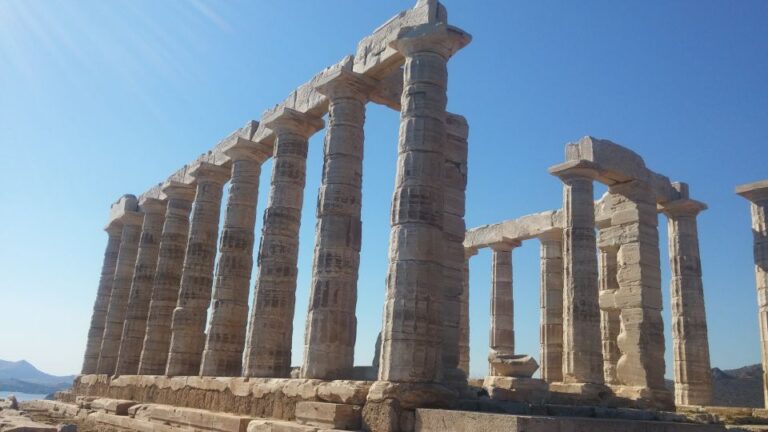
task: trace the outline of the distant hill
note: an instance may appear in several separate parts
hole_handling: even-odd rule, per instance
[[[0,360],[0,390],[5,391],[32,393],[51,393],[71,387],[73,381],[75,376],[57,376],[48,374],[41,371],[28,362],[24,360],[13,362]]]
[[[753,407],[760,408],[764,407],[762,368],[760,364],[755,364],[736,369],[728,370],[723,370],[716,368],[712,368],[713,386],[713,405],[722,406],[730,406]]]

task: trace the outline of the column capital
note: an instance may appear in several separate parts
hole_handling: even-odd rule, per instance
[[[474,248],[464,248],[464,253],[465,259],[469,260],[472,256],[474,256],[478,254],[478,249]]]
[[[263,163],[272,156],[273,150],[273,146],[260,142],[255,142],[247,140],[241,138],[237,138],[236,142],[231,146],[224,150],[224,154],[231,158],[232,161],[241,160],[251,160],[260,164]]]
[[[320,79],[315,85],[315,90],[331,99],[340,98],[355,98],[362,101],[366,101],[371,91],[375,90],[378,83],[373,79],[346,69],[340,69]]]
[[[405,27],[400,30],[396,39],[390,42],[390,46],[406,57],[418,52],[433,52],[447,59],[471,42],[471,35],[456,27],[440,23],[437,24],[424,24],[411,27]]]
[[[121,215],[120,220],[123,226],[129,225],[130,226],[138,226],[140,227],[143,223],[144,213],[137,211],[126,211]]]
[[[189,175],[198,180],[207,180],[222,184],[226,183],[230,177],[230,169],[225,167],[216,165],[208,162],[199,162],[189,171]]]
[[[140,211],[146,214],[152,214],[150,213],[161,214],[165,213],[167,202],[160,199],[154,198],[148,198],[142,197],[139,201],[139,207]]]
[[[560,178],[564,182],[574,179],[574,180],[581,179],[596,180],[599,176],[599,166],[591,161],[583,160],[574,160],[553,166],[548,169],[549,173]]]
[[[121,235],[122,231],[123,225],[120,220],[114,220],[104,227],[104,231],[108,233],[109,236],[117,236]]]
[[[750,201],[755,203],[759,201],[768,200],[768,179],[738,186],[737,185],[735,192],[739,195]]]
[[[324,127],[324,121],[319,118],[290,108],[280,107],[276,111],[266,114],[262,121],[265,126],[274,131],[276,135],[286,132],[293,132],[307,138]]]
[[[660,205],[661,211],[670,218],[683,217],[695,217],[702,211],[706,210],[708,208],[705,203],[689,199],[681,199],[664,203]]]
[[[186,199],[190,200],[194,199],[195,193],[195,188],[193,184],[189,184],[171,180],[164,183],[161,187],[161,191],[166,198],[167,199]]]
[[[562,242],[563,236],[562,229],[553,229],[543,233],[538,236],[539,242],[552,241],[558,241]]]
[[[521,242],[517,240],[506,240],[496,243],[490,244],[488,247],[495,252],[511,252],[515,248],[520,246]]]

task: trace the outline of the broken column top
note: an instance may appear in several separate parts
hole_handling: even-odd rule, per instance
[[[745,198],[750,201],[755,202],[764,200],[768,200],[768,179],[764,180],[738,186],[737,185],[735,192],[739,195]]]

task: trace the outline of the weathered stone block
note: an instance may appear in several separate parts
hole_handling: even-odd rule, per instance
[[[361,407],[356,405],[340,404],[321,402],[301,402],[296,405],[296,419],[302,423],[317,426],[352,430],[359,429],[361,424]]]

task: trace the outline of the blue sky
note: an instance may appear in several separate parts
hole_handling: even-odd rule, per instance
[[[102,230],[110,203],[126,192],[139,194],[271,106],[323,68],[354,52],[357,41],[401,10],[412,6],[413,0],[234,1],[68,0],[0,0],[0,203],[0,359],[27,359],[50,373],[67,374],[79,371],[106,238]],[[561,184],[545,170],[563,159],[564,144],[585,135],[611,139],[640,153],[653,170],[690,184],[693,196],[711,206],[700,218],[702,258],[713,366],[728,368],[759,362],[756,300],[748,203],[733,193],[734,185],[768,178],[768,2],[757,0],[702,0],[633,2],[599,1],[445,1],[451,22],[475,36],[473,42],[450,62],[449,110],[467,116],[471,128],[467,220],[471,227],[561,206]],[[382,106],[368,105],[363,208],[363,247],[359,287],[357,364],[370,364],[384,297],[390,201],[394,183],[398,114]],[[514,255],[517,351],[538,356],[538,242],[529,240]],[[311,139],[301,245],[294,340],[294,364],[300,364],[314,233],[314,207],[322,162],[322,132]],[[491,255],[484,251],[471,261],[472,375],[486,373]],[[666,221],[660,218],[664,286],[668,377],[671,373]],[[264,166],[258,212],[261,220],[271,165]]]

